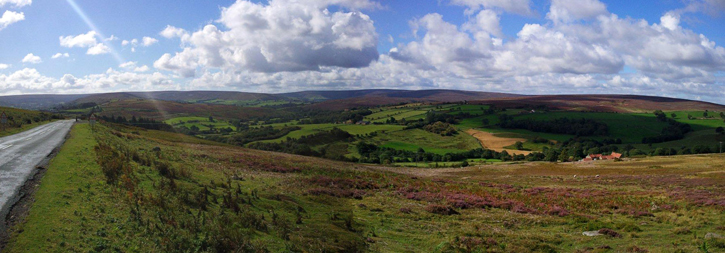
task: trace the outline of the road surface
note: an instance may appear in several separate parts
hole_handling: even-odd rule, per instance
[[[20,189],[29,178],[35,174],[36,166],[42,162],[55,148],[61,145],[74,122],[73,120],[64,120],[43,125],[24,132],[9,136],[0,138],[0,216],[3,220],[0,223],[0,229],[9,210],[19,197],[19,193]]]

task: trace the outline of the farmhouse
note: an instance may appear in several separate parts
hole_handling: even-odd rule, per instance
[[[369,125],[372,123],[369,121],[360,121],[355,124],[359,125]]]
[[[612,152],[610,155],[594,154],[590,154],[585,158],[580,161],[586,161],[605,160],[611,160],[618,159],[622,157],[622,154],[616,152]]]

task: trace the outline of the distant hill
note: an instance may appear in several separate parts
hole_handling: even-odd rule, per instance
[[[115,101],[152,99],[156,100],[189,103],[218,104],[251,106],[249,101],[257,101],[255,106],[285,103],[294,101],[315,102],[308,107],[318,109],[341,110],[350,108],[416,102],[455,102],[464,101],[481,104],[494,104],[506,107],[515,107],[544,105],[548,107],[569,110],[625,112],[660,110],[725,110],[723,105],[699,101],[671,98],[629,95],[549,95],[529,96],[505,93],[452,90],[412,90],[370,89],[368,90],[332,91],[308,91],[274,94],[226,91],[167,91],[145,92],[126,92],[95,94],[67,95],[30,95],[0,96],[0,106],[4,106],[36,110],[88,103],[104,104]]]
[[[88,96],[84,94],[80,95],[63,95],[45,94],[43,95],[24,95],[4,96],[0,97],[0,106],[12,107],[33,110],[44,109],[51,108],[56,106],[65,104],[70,103],[78,99]]]
[[[127,93],[135,96],[149,99],[153,99],[171,101],[204,101],[221,99],[219,100],[236,100],[240,101],[249,100],[286,100],[287,98],[281,96],[269,94],[240,92],[220,91],[160,91],[158,92],[133,92]]]
[[[411,99],[417,99],[429,101],[437,101],[441,102],[491,98],[498,97],[518,97],[522,95],[502,93],[452,90],[402,90],[380,89],[373,89],[369,90],[333,91],[307,91],[278,94],[286,97],[307,100],[318,100],[316,101],[369,97],[381,97]]]
[[[648,96],[630,95],[544,95],[542,96],[533,96],[510,98],[500,98],[475,101],[469,102],[473,104],[493,104],[501,107],[512,108],[543,106],[554,109],[577,111],[621,112],[622,113],[641,112],[658,110],[669,111],[702,110],[721,111],[725,110],[725,106],[718,104],[706,102],[674,98]]]
[[[496,98],[517,98],[524,97],[523,95],[503,93],[450,90],[420,90],[416,91],[400,90],[360,90],[362,91],[336,92],[309,92],[308,95],[320,95],[329,99],[323,102],[310,105],[310,107],[321,109],[336,110],[346,109],[365,106],[375,106],[415,102],[454,102],[478,100],[482,100]]]

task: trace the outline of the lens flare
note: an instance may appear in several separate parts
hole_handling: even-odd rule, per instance
[[[95,31],[97,35],[102,41],[101,43],[103,43],[110,48],[111,53],[115,59],[119,62],[119,64],[126,62],[121,55],[113,48],[113,46],[104,42],[108,40],[103,34],[96,26],[93,22],[85,13],[81,7],[73,0],[66,0],[68,3],[85,23],[86,23],[91,30]]]

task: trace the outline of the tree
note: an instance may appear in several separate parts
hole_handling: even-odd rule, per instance
[[[209,121],[211,122],[215,122],[213,116],[209,116]]]
[[[483,120],[482,118],[482,124],[485,126],[489,125],[490,121],[488,118],[484,118]]]
[[[515,144],[515,148],[518,150],[524,150],[524,147],[522,142],[521,141],[517,141]]]
[[[569,157],[567,149],[564,149],[559,155],[558,160],[562,161],[563,162],[567,162],[569,161]]]
[[[707,110],[703,113],[703,117],[707,118],[708,116],[708,111]]]
[[[667,117],[665,113],[664,112],[660,110],[657,110],[652,113],[656,116],[657,120],[662,121],[666,121],[666,117]]]
[[[721,127],[716,128],[715,132],[716,130],[716,134],[717,133],[721,135],[725,134],[725,127],[724,129],[721,125]]]
[[[672,118],[676,118],[678,116],[674,113],[672,113],[671,116]]]

